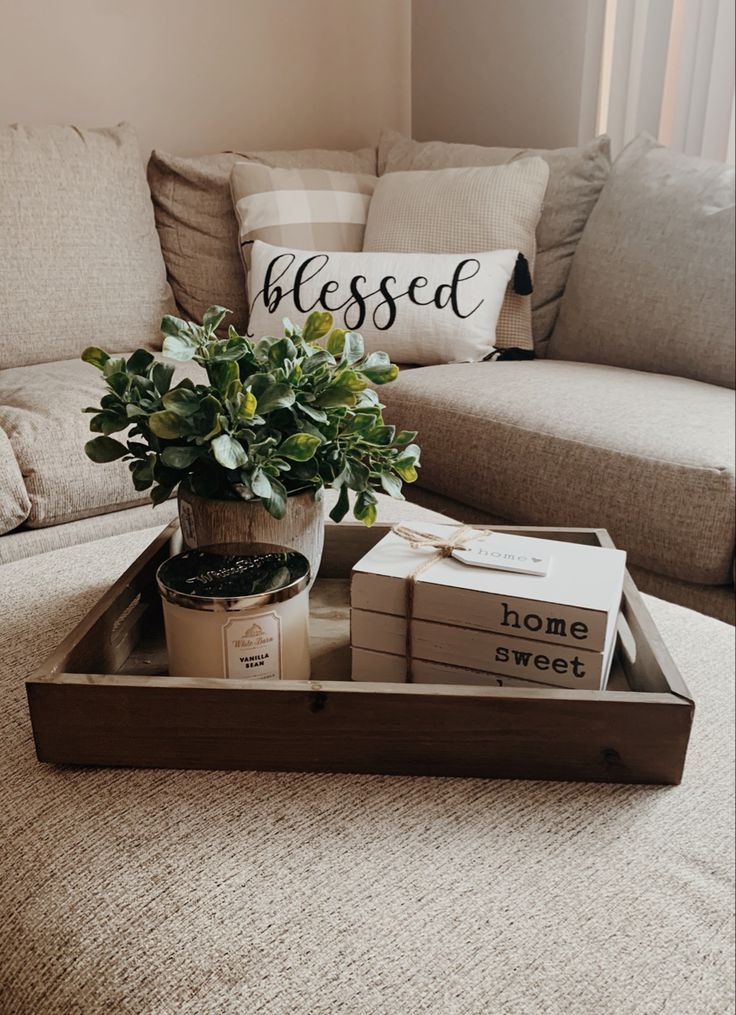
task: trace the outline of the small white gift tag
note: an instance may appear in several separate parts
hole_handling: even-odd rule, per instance
[[[518,540],[513,536],[495,532],[490,536],[472,542],[467,549],[453,549],[452,556],[464,564],[495,570],[500,570],[536,576],[547,576],[552,556],[546,553],[532,555],[527,552],[521,552],[518,544],[524,540]]]

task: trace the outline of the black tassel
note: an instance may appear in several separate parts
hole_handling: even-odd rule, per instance
[[[536,358],[535,350],[527,350],[515,347],[504,349],[495,349],[489,356],[485,357],[485,361],[509,361],[532,360]]]
[[[525,256],[520,252],[517,258],[514,270],[513,287],[516,294],[524,296],[532,294],[533,290],[533,286],[528,262]]]

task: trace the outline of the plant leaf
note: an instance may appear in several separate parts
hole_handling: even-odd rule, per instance
[[[380,477],[382,487],[387,494],[396,499],[404,500],[405,499],[402,493],[402,483],[401,479],[389,472],[383,472]]]
[[[167,334],[164,340],[162,348],[162,352],[164,356],[180,361],[187,361],[192,359],[196,352],[197,347],[190,337],[177,334]]]
[[[294,360],[297,355],[297,349],[293,342],[287,336],[270,343],[267,353],[268,360],[272,367],[276,368],[284,366],[286,360]]]
[[[130,421],[127,415],[123,416],[116,412],[108,411],[103,411],[92,417],[89,426],[90,431],[107,435],[127,429],[130,425]]]
[[[308,317],[304,325],[302,334],[304,341],[309,343],[317,341],[329,332],[333,322],[332,314],[326,311],[313,311]]]
[[[388,446],[392,444],[395,436],[395,427],[387,425],[379,425],[362,435],[364,441],[375,446]]]
[[[99,436],[86,443],[84,449],[87,456],[91,460],[96,463],[107,463],[121,458],[129,452],[124,444],[108,436]]]
[[[303,402],[298,402],[297,405],[298,410],[315,422],[326,422],[328,418],[327,414],[322,410],[314,407]]]
[[[116,371],[105,378],[108,385],[117,396],[121,398],[125,398],[131,378],[125,371]]]
[[[85,362],[90,364],[102,371],[106,362],[110,358],[108,353],[98,347],[91,346],[85,349],[80,358]]]
[[[243,394],[243,400],[238,411],[238,417],[242,419],[252,419],[255,413],[257,405],[257,401],[256,398],[251,391],[245,391]]]
[[[271,479],[271,492],[269,497],[263,499],[263,503],[267,511],[275,518],[279,519],[283,518],[286,512],[287,502],[287,493],[285,487],[277,479]]]
[[[245,451],[241,444],[228,434],[221,434],[212,441],[211,445],[214,456],[218,463],[227,469],[239,469],[247,463],[247,456]]]
[[[418,477],[416,469],[420,458],[420,449],[416,444],[411,444],[402,450],[400,457],[391,463],[393,470],[399,474],[406,482],[414,482]]]
[[[398,376],[399,368],[395,364],[391,363],[390,359],[385,352],[377,351],[370,354],[359,368],[362,374],[375,384],[383,384],[391,382]]]
[[[402,450],[400,457],[397,461],[406,462],[411,462],[411,464],[418,464],[420,459],[421,451],[418,445],[414,444],[411,444]]]
[[[342,356],[343,361],[352,364],[356,362],[362,358],[364,354],[364,341],[362,337],[359,333],[350,331],[345,334],[344,346]]]
[[[376,424],[376,414],[371,412],[357,413],[348,419],[344,427],[344,432],[350,434],[361,434],[366,433],[374,428]]]
[[[260,467],[256,467],[253,472],[250,478],[250,485],[253,492],[256,496],[267,499],[271,496],[272,490],[272,483]]]
[[[154,356],[147,350],[138,348],[129,358],[126,363],[126,371],[130,374],[147,376],[147,369],[154,360]]]
[[[187,445],[185,446],[167,446],[161,453],[160,457],[164,466],[174,469],[185,469],[191,466],[202,453],[202,449]]]
[[[320,438],[306,433],[297,433],[290,436],[278,447],[278,454],[286,458],[294,461],[303,462],[313,458],[315,453],[321,442]]]
[[[340,491],[335,505],[328,515],[334,522],[339,523],[345,516],[349,510],[349,496],[347,487],[344,485],[340,487]]]
[[[295,395],[294,391],[290,385],[282,383],[278,383],[269,385],[257,398],[258,413],[262,415],[275,409],[288,407],[294,404],[295,400]]]
[[[158,437],[165,439],[174,439],[189,434],[191,431],[188,420],[175,411],[171,410],[165,410],[153,413],[149,418],[148,424],[152,432]]]
[[[184,417],[192,416],[200,409],[201,401],[200,396],[194,391],[187,387],[181,387],[177,386],[164,394],[161,400],[166,409],[172,411],[178,415]]]
[[[103,368],[103,372],[106,378],[109,378],[111,375],[125,372],[125,360],[122,358],[108,358],[105,362]]]
[[[165,315],[161,321],[160,330],[163,335],[168,336],[178,336],[182,332],[187,336],[189,333],[189,326],[187,322],[179,318],[172,315]]]
[[[377,501],[373,492],[369,490],[359,492],[355,501],[353,512],[356,519],[363,522],[369,528],[375,522],[377,515]]]
[[[351,489],[357,492],[367,489],[370,477],[369,468],[359,460],[354,458],[348,458],[345,463],[342,475],[343,482]]]
[[[223,306],[213,305],[206,310],[203,316],[202,321],[204,326],[213,330],[217,329],[227,314],[232,312]]]
[[[152,460],[154,456],[150,455],[148,460],[131,462],[129,466],[131,473],[134,486],[137,491],[141,492],[149,488],[153,483]]]
[[[153,504],[157,505],[164,502],[171,496],[173,489],[159,484],[152,488],[149,496]]]
[[[156,363],[152,371],[152,380],[159,395],[163,395],[169,390],[174,371],[174,367],[168,364]]]
[[[327,351],[334,356],[339,356],[342,354],[345,343],[346,332],[341,329],[335,329],[329,336],[326,345]]]
[[[221,360],[206,363],[208,377],[212,384],[224,392],[231,383],[239,380],[239,371],[237,363],[232,359],[219,359]]]

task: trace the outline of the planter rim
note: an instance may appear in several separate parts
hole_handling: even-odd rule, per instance
[[[182,482],[178,487],[177,495],[183,495],[201,501],[209,501],[220,504],[257,505],[263,506],[260,498],[255,498],[248,500],[241,498],[223,498],[209,497],[195,493],[187,486]],[[298,499],[303,497],[310,496],[317,502],[322,493],[322,488],[316,490],[308,489],[287,494],[287,500]]]

